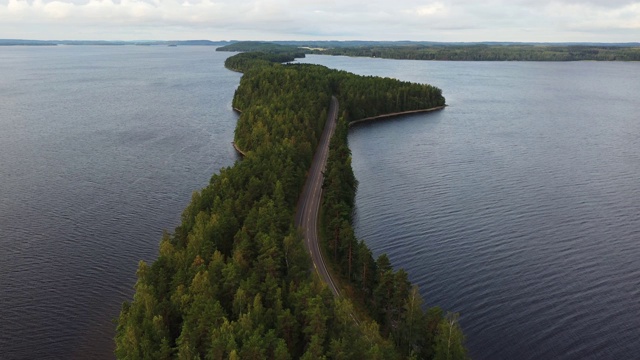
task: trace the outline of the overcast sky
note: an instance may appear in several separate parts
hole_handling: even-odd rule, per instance
[[[238,40],[350,40],[497,41],[567,42],[572,41],[601,42],[640,42],[640,1],[618,0],[445,0],[438,1],[424,0],[144,0],[0,0],[0,38],[42,39],[173,40],[183,39]]]

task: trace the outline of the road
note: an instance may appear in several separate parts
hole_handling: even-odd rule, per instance
[[[301,228],[303,233],[305,247],[310,254],[313,262],[314,269],[323,281],[325,282],[336,297],[340,296],[339,290],[327,269],[326,265],[321,253],[318,237],[318,217],[322,194],[323,174],[327,160],[330,140],[335,130],[336,126],[338,110],[338,102],[336,98],[332,97],[327,119],[322,135],[314,156],[312,164],[301,195],[298,201],[295,223],[296,227]]]

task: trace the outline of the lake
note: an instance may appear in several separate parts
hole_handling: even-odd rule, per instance
[[[60,46],[56,47],[0,47],[0,250],[0,346],[2,359],[113,359],[115,324],[122,302],[131,300],[138,261],[155,259],[163,229],[171,230],[179,224],[180,214],[190,200],[192,192],[205,186],[212,175],[222,167],[232,165],[237,157],[231,145],[237,118],[231,108],[231,100],[241,75],[224,69],[223,62],[230,53],[218,53],[211,47],[111,46]]]
[[[640,63],[567,62],[563,63],[505,62],[429,62],[340,57],[310,56],[301,62],[315,63],[360,74],[392,77],[409,81],[430,83],[441,88],[449,106],[443,111],[354,126],[349,136],[355,174],[359,182],[355,215],[357,235],[366,241],[376,255],[387,252],[394,266],[407,269],[410,279],[419,285],[427,303],[460,313],[470,353],[473,359],[606,359],[637,358],[640,348],[640,236]]]
[[[459,313],[473,359],[579,359],[634,358],[640,351],[640,273],[640,101],[640,63],[425,62],[339,57],[308,56],[304,61],[367,75],[380,75],[441,86],[449,106],[441,112],[404,117],[352,127],[349,138],[355,173],[360,183],[357,197],[356,230],[377,255],[387,252],[395,266],[405,268],[428,302]],[[112,359],[114,324],[122,303],[132,298],[138,260],[154,261],[163,229],[173,230],[193,191],[204,187],[213,173],[239,159],[230,145],[237,118],[230,104],[241,75],[224,69],[223,62],[230,53],[216,53],[212,47],[110,46],[0,47],[0,269],[0,347],[3,359]]]

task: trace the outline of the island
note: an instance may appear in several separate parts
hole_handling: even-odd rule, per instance
[[[349,122],[388,114],[444,108],[445,100],[440,89],[429,85],[410,83],[388,78],[359,76],[317,65],[287,64],[301,54],[282,52],[250,52],[229,57],[224,66],[244,74],[235,93],[232,107],[241,111],[235,133],[234,144],[244,155],[242,160],[212,176],[209,185],[194,194],[174,232],[162,235],[158,258],[150,265],[141,261],[138,267],[134,298],[123,305],[117,324],[115,353],[118,358],[129,359],[465,359],[464,337],[455,314],[445,313],[439,307],[424,308],[418,289],[409,282],[405,271],[393,269],[386,254],[375,259],[366,244],[355,237],[351,221],[357,183],[351,167],[351,156],[347,141]]]

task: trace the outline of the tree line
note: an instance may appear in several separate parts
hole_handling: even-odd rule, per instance
[[[371,251],[363,241],[356,238],[352,224],[352,215],[355,204],[355,197],[358,184],[351,166],[351,154],[347,141],[348,123],[365,117],[381,115],[385,113],[417,109],[421,106],[443,106],[444,102],[439,89],[426,88],[421,91],[432,90],[433,96],[425,96],[420,101],[399,109],[380,102],[372,102],[364,115],[356,103],[348,102],[349,98],[366,96],[367,90],[373,88],[380,78],[370,77],[359,77],[360,87],[347,87],[348,91],[340,91],[340,104],[346,103],[331,143],[323,187],[322,224],[325,237],[324,246],[327,256],[339,273],[343,282],[348,284],[356,302],[364,305],[367,315],[379,325],[382,336],[391,340],[403,358],[430,359],[466,359],[463,333],[457,322],[457,314],[446,314],[438,307],[423,309],[424,302],[419,293],[418,288],[409,282],[407,273],[402,269],[394,271],[386,254],[374,259]],[[396,82],[395,94],[401,93],[406,84]]]
[[[636,44],[624,45],[554,44],[450,44],[444,43],[376,42],[346,42],[342,43],[330,42],[311,43],[307,46],[300,46],[263,42],[240,42],[217,48],[217,51],[261,51],[267,53],[287,53],[333,55],[338,55],[360,57],[372,57],[394,59],[457,61],[640,61],[640,48]]]
[[[640,61],[640,47],[602,46],[570,45],[439,45],[406,45],[404,46],[371,46],[334,48],[323,51],[313,51],[317,53],[331,55],[340,55],[364,57],[374,57],[394,59],[429,60],[456,61],[583,61],[587,60],[598,61]]]
[[[345,91],[341,85],[359,81],[347,79],[355,75],[312,65],[281,65],[278,56],[243,53],[229,58],[225,66],[245,72],[234,95],[233,106],[242,110],[235,133],[235,142],[246,154],[244,159],[212,176],[208,185],[193,195],[190,203],[183,212],[180,225],[171,233],[165,233],[161,239],[158,258],[151,264],[140,261],[133,300],[123,304],[117,323],[115,355],[121,359],[340,359],[464,358],[450,340],[459,328],[453,321],[447,331],[437,329],[443,324],[441,310],[422,312],[418,292],[406,281],[406,273],[393,271],[388,261],[378,260],[361,272],[359,266],[368,266],[351,260],[352,278],[371,285],[362,287],[378,294],[371,318],[353,322],[353,304],[347,299],[335,299],[324,284],[310,276],[310,259],[303,246],[300,232],[292,226],[296,203],[300,193],[326,118],[331,96]],[[332,171],[338,176],[349,176],[350,165],[335,165],[340,157],[334,154]],[[340,224],[340,254],[343,259],[345,239],[350,225]],[[407,102],[400,106],[423,106],[407,92]],[[354,109],[359,103],[341,95],[347,105],[344,109]],[[449,345],[441,350],[438,339],[447,333]],[[352,205],[352,194],[333,193]],[[372,78],[367,82],[389,83],[389,79]],[[381,91],[393,92],[393,88],[380,85]],[[344,121],[339,134],[346,140]],[[406,341],[400,339],[400,333],[407,333]],[[355,191],[355,177],[349,187]]]

